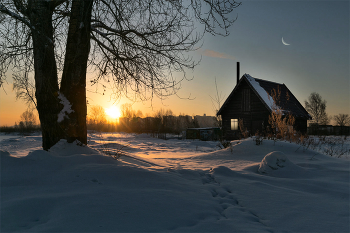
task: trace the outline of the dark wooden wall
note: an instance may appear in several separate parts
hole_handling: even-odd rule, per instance
[[[296,118],[295,120],[294,129],[298,132],[303,133],[301,134],[306,134],[307,132],[307,119],[303,118]]]
[[[222,112],[222,123],[224,136],[227,140],[231,140],[236,139],[240,137],[240,131],[231,131],[231,119],[243,119],[244,127],[248,130],[251,135],[253,135],[259,130],[260,134],[263,130],[263,125],[265,128],[268,124],[268,117],[270,113],[265,106],[254,92],[246,82],[245,80],[242,80],[239,87],[233,95],[227,102],[225,107]],[[247,103],[246,98],[244,93],[246,93],[245,89],[249,89],[249,98],[250,108],[244,107],[244,103]]]

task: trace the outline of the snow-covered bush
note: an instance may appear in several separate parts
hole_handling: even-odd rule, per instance
[[[296,165],[288,159],[288,157],[282,152],[278,151],[274,151],[266,155],[260,163],[258,170],[259,174],[279,174],[279,176],[292,176],[296,175],[297,171],[302,171],[302,168]],[[279,170],[278,172],[276,171]]]
[[[269,173],[269,171],[276,170],[282,168],[284,168],[289,162],[288,158],[287,157],[284,153],[277,151],[276,151],[268,154],[264,157],[259,166],[258,172],[261,173]]]

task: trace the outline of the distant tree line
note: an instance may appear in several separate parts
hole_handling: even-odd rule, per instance
[[[20,120],[17,124],[17,122],[15,122],[15,125],[11,127],[5,126],[0,127],[0,132],[11,132],[30,133],[35,131],[39,131],[41,130],[40,125],[37,124],[38,120],[37,121],[37,116],[32,109],[28,109],[20,115]]]
[[[133,133],[166,133],[179,134],[188,128],[196,128],[200,127],[200,122],[203,122],[199,116],[195,117],[182,114],[176,117],[170,109],[167,110],[161,109],[157,111],[151,116],[147,116],[143,117],[143,114],[140,110],[136,111],[132,109],[132,105],[128,104],[123,104],[121,107],[121,117],[119,118],[119,122],[107,121],[107,117],[102,106],[92,106],[88,115],[87,122],[87,126],[89,130],[94,130],[104,132],[110,132],[115,131]],[[215,124],[215,117],[206,117],[207,119],[211,119]]]
[[[310,94],[307,100],[305,100],[305,108],[313,118],[310,122],[308,132],[309,134],[328,135],[326,134],[350,135],[350,118],[349,114],[343,114],[341,113],[333,116],[329,116],[326,112],[326,100],[323,100],[320,94],[314,92]],[[333,119],[334,126],[329,125]]]
[[[209,127],[217,126],[218,124],[215,117],[207,116],[191,116],[183,114],[176,116],[174,114],[170,109],[165,110],[161,109],[157,111],[152,115],[143,115],[142,111],[138,110],[137,111],[133,110],[131,104],[123,104],[121,107],[121,116],[119,120],[108,121],[108,120],[105,110],[102,106],[96,105],[90,107],[87,117],[87,126],[88,130],[93,130],[103,132],[117,132],[140,133],[166,133],[179,134],[188,128]],[[13,132],[28,133],[41,130],[37,114],[30,107],[20,115],[20,122],[15,122],[15,126],[0,126],[0,132]]]

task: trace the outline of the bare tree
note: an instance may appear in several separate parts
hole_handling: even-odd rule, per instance
[[[214,98],[211,96],[210,96],[215,113],[217,123],[216,121],[216,123],[218,127],[222,127],[222,116],[217,114],[221,107],[221,103],[223,100],[222,94],[221,92],[219,93],[216,80],[216,76],[215,78],[216,96]]]
[[[88,122],[92,127],[93,125],[93,129],[101,131],[104,125],[107,121],[106,120],[106,115],[105,111],[102,106],[96,105],[91,107],[88,116]]]
[[[128,103],[124,103],[126,104],[122,104],[120,110],[121,108],[121,115],[122,117],[130,119],[136,117],[136,113],[135,112],[132,108],[132,104]]]
[[[335,120],[337,126],[346,126],[350,125],[350,118],[349,114],[337,114],[339,115],[335,115],[333,119]]]
[[[328,125],[331,121],[333,117],[329,115],[326,113],[321,119],[319,123],[321,125]]]
[[[176,122],[176,118],[173,113],[171,109],[168,109],[166,110],[162,108],[155,112],[153,116],[155,120],[157,123],[156,127],[154,129],[162,133],[170,133],[176,126],[175,127]]]
[[[27,110],[21,114],[20,119],[22,123],[23,121],[24,127],[29,128],[31,128],[35,126],[36,124],[36,117],[32,110],[28,110],[30,109]]]
[[[305,108],[311,115],[313,119],[313,122],[317,124],[327,124],[329,121],[330,120],[326,113],[326,101],[322,99],[321,95],[315,92],[313,92],[313,94],[312,92],[306,101],[305,99]]]
[[[83,143],[87,143],[86,128],[86,78],[87,66],[97,75],[90,82],[97,85],[103,80],[113,86],[116,96],[124,95],[144,99],[167,96],[177,92],[180,80],[175,79],[174,72],[181,72],[186,79],[186,69],[193,69],[196,64],[186,53],[195,50],[205,33],[228,36],[228,29],[236,18],[229,18],[233,10],[241,4],[231,0],[204,1],[200,0],[187,1],[175,0],[55,0],[50,1],[36,0],[2,0],[0,4],[0,79],[0,86],[5,81],[5,74],[10,67],[16,76],[34,77],[36,106],[42,127],[43,147],[46,151],[63,137],[70,142],[78,139]]]
[[[140,118],[144,117],[143,116],[143,114],[141,110],[137,110],[135,114],[135,117]]]

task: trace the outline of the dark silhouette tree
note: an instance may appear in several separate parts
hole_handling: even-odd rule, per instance
[[[25,128],[30,129],[34,128],[34,127],[36,124],[36,117],[32,110],[29,109],[27,110],[21,114],[20,118],[21,122],[23,122]]]
[[[334,118],[333,118],[337,126],[346,126],[350,125],[350,118],[349,114],[337,114],[339,115],[335,115]]]
[[[309,112],[312,117],[314,123],[319,124],[327,124],[328,121],[329,123],[329,119],[326,112],[326,100],[323,100],[320,94],[313,92],[313,94],[312,92],[306,101],[305,99],[305,109]]]
[[[177,92],[180,80],[175,79],[172,72],[181,72],[186,79],[185,69],[193,69],[196,64],[186,53],[195,50],[205,33],[216,35],[228,35],[228,29],[235,20],[230,13],[241,4],[231,0],[218,0],[214,1],[204,0],[183,1],[179,0],[55,0],[48,1],[40,0],[2,0],[0,4],[0,87],[5,80],[5,74],[10,68],[14,75],[27,79],[34,78],[35,88],[35,102],[42,128],[43,148],[47,150],[62,138],[71,142],[77,139],[83,143],[87,143],[86,117],[87,113],[86,100],[86,74],[88,66],[95,76],[90,83],[98,85],[102,80],[112,85],[118,97],[122,93],[127,96],[131,93],[138,98],[145,99],[168,96]]]
[[[128,103],[124,103],[126,104],[122,104],[120,110],[121,108],[121,117],[131,119],[135,117],[136,117],[136,113],[132,108],[132,104]]]
[[[104,110],[102,106],[96,105],[95,106],[91,106],[88,116],[88,122],[92,128],[93,129],[98,131],[102,131],[105,124],[107,123],[105,110]]]

